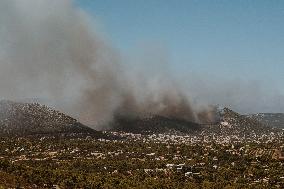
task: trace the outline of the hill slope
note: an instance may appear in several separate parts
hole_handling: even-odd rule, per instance
[[[262,134],[264,134],[272,131],[273,129],[263,124],[258,120],[253,117],[249,117],[245,115],[242,115],[228,108],[225,108],[220,111],[220,121],[218,124],[212,125],[208,128],[208,132],[224,135],[230,135],[247,136],[251,136],[257,134],[257,135]]]
[[[51,134],[74,133],[82,133],[99,134],[98,132],[88,127],[81,124],[77,120],[58,111],[52,109],[44,105],[41,105],[37,103],[21,103],[9,101],[0,101],[0,136],[8,136],[12,135],[21,136],[39,134]]]
[[[140,133],[144,134],[149,133],[159,133],[176,132],[191,133],[199,131],[202,128],[199,124],[179,119],[156,115],[150,115],[152,116],[141,117],[143,118],[137,117],[116,117],[112,125],[113,130],[118,131],[130,132],[135,133]]]
[[[265,125],[272,127],[280,128],[284,128],[284,113],[260,113],[256,114],[248,115],[248,116],[258,120]]]

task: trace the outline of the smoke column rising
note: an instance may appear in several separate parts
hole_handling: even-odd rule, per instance
[[[207,113],[198,114],[191,106],[188,95],[171,80],[169,73],[163,74],[157,73],[158,77],[137,79],[127,74],[128,68],[121,65],[118,55],[94,30],[87,14],[73,5],[71,0],[1,0],[0,6],[0,98],[17,100],[28,98],[40,98],[73,115],[86,124],[93,126],[112,120],[116,114],[131,115],[158,114],[186,119],[192,121],[199,121]]]

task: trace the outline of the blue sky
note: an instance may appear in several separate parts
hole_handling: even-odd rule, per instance
[[[284,95],[284,1],[280,0],[236,0],[232,1],[220,0],[112,0],[75,0],[76,5],[87,11],[94,19],[102,29],[113,45],[123,53],[128,53],[140,46],[146,46],[151,45],[161,47],[167,56],[171,69],[178,75],[185,75],[189,73],[196,73],[209,77],[217,77],[221,79],[240,79],[246,81],[256,81],[262,83],[264,88],[274,86]]]

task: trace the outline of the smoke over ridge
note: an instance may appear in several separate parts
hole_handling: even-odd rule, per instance
[[[120,63],[120,57],[94,30],[87,14],[73,5],[71,0],[1,0],[0,6],[0,98],[5,99],[12,99],[16,100],[28,98],[38,98],[43,99],[78,118],[84,123],[93,126],[110,121],[118,114],[127,115],[157,114],[181,118],[196,122],[213,120],[215,108],[209,107],[199,112],[191,105],[189,96],[171,78],[169,73],[157,74],[157,77],[152,78],[133,76],[127,73],[129,69]]]

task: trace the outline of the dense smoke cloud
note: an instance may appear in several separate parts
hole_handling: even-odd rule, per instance
[[[96,125],[111,121],[116,114],[140,116],[146,114],[158,114],[186,119],[192,121],[199,121],[211,119],[214,108],[207,111],[197,112],[191,105],[189,96],[171,78],[170,73],[159,70],[155,73],[151,73],[156,77],[138,77],[139,73],[133,74],[128,74],[129,68],[121,65],[119,56],[93,29],[88,17],[83,11],[73,6],[72,1],[68,0],[1,0],[0,5],[0,94],[2,99],[42,99],[73,115],[89,125]]]

